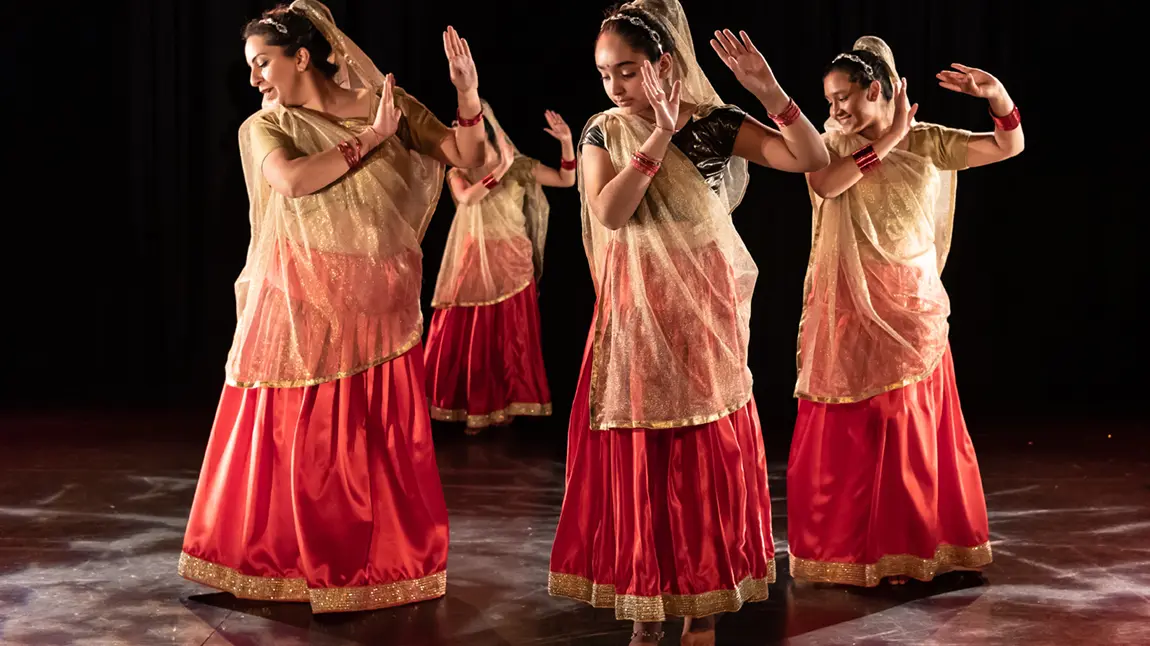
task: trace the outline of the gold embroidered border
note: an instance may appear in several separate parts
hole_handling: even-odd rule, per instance
[[[618,595],[613,584],[599,584],[580,576],[553,572],[549,572],[548,591],[552,596],[564,597],[589,604],[596,608],[614,608],[616,619],[622,620],[648,622],[665,621],[667,616],[688,617],[704,617],[724,612],[737,612],[744,603],[763,601],[768,598],[769,586],[777,577],[773,558],[769,565],[767,576],[760,579],[746,578],[732,589],[718,590],[692,595],[669,595],[652,596]]]
[[[609,431],[615,429],[643,429],[658,430],[691,427],[712,423],[737,412],[748,405],[752,395],[747,395],[746,400],[715,413],[667,421],[637,421],[631,420],[623,421],[619,420],[602,422],[598,424],[590,423],[591,430],[598,431]]]
[[[991,546],[988,542],[974,547],[961,547],[950,545],[939,545],[932,560],[910,555],[887,555],[880,558],[876,563],[868,564],[814,561],[790,555],[790,570],[793,578],[816,582],[871,587],[877,586],[884,578],[895,576],[907,576],[922,581],[931,581],[936,575],[951,571],[979,569],[993,562]]]
[[[296,388],[317,385],[355,375],[397,358],[410,350],[420,341],[422,334],[423,320],[421,316],[416,328],[405,342],[396,349],[381,357],[344,371],[322,377],[306,379],[288,380],[259,380],[248,382],[237,381],[230,373],[226,379],[226,384],[239,388]]]
[[[415,579],[371,586],[309,589],[305,579],[263,577],[242,574],[231,568],[206,561],[182,552],[178,564],[178,574],[189,580],[230,593],[238,598],[265,601],[294,602],[310,602],[314,613],[363,611],[413,603],[443,596],[446,591],[446,571]]]
[[[931,367],[923,373],[905,378],[895,383],[858,394],[844,397],[829,397],[817,396],[797,390],[793,396],[814,402],[828,404],[842,404],[859,402],[885,393],[912,385],[924,380],[933,374],[941,364],[942,359],[945,354],[945,349],[934,361]]]
[[[179,575],[194,582],[231,593],[237,598],[268,601],[295,602],[306,602],[310,600],[306,580],[302,578],[279,578],[255,576],[242,574],[231,568],[200,559],[181,551],[177,570]]]
[[[435,309],[449,309],[457,307],[479,307],[497,304],[506,301],[524,291],[532,283],[533,277],[508,293],[491,300],[479,302],[457,302],[447,303],[440,301],[433,301],[431,307]]]
[[[430,414],[432,418],[440,421],[455,422],[466,421],[468,429],[477,431],[487,427],[505,422],[517,416],[550,416],[552,412],[552,403],[513,403],[504,409],[481,415],[471,415],[464,409],[444,409],[429,405]]]

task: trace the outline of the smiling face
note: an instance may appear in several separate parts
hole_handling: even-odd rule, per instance
[[[864,86],[851,81],[850,76],[844,71],[832,70],[823,78],[824,93],[829,105],[829,116],[838,122],[844,133],[851,134],[858,133],[877,121],[886,109],[886,103],[879,82],[874,81]]]
[[[268,44],[263,36],[253,34],[245,40],[245,57],[251,70],[249,82],[260,91],[266,107],[269,103],[278,102],[287,105],[296,105],[303,102],[299,96],[302,78],[307,68],[306,61],[308,54],[306,49],[299,49],[294,56],[287,55],[284,47]]]

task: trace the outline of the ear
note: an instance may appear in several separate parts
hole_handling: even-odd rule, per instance
[[[868,101],[875,102],[882,96],[882,87],[879,81],[876,80],[871,82],[867,89],[866,97]]]
[[[295,56],[297,70],[301,72],[307,70],[310,64],[310,52],[305,48],[300,48],[297,52]]]
[[[672,72],[674,65],[673,57],[668,53],[663,53],[660,57],[656,64],[656,68],[661,79],[667,80],[669,83],[671,80]]]

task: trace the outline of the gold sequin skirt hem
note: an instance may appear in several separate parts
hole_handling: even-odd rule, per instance
[[[654,596],[620,595],[613,584],[600,584],[580,576],[554,572],[549,572],[548,591],[551,596],[562,597],[589,604],[596,608],[614,608],[616,620],[651,622],[665,621],[667,616],[699,618],[726,612],[736,612],[746,603],[764,601],[768,598],[769,586],[776,578],[775,566],[772,558],[767,576],[757,579],[749,577],[744,579],[732,589],[715,590],[699,594],[683,595],[666,594]]]
[[[937,575],[956,570],[977,570],[989,565],[993,560],[990,542],[973,547],[961,547],[943,544],[938,547],[933,558],[929,559],[904,554],[883,556],[877,562],[869,564],[818,561],[805,559],[790,555],[790,572],[794,579],[822,583],[828,583],[867,587],[876,587],[884,578],[900,576],[910,577],[922,581],[931,581]]]
[[[467,422],[468,433],[476,433],[487,427],[504,423],[518,416],[552,416],[552,403],[512,403],[506,408],[486,414],[472,415],[462,409],[444,409],[429,405],[430,414],[432,419],[450,422]]]
[[[446,571],[420,578],[375,585],[332,588],[309,588],[304,578],[281,578],[246,575],[231,568],[204,560],[182,552],[178,564],[178,574],[191,581],[229,593],[240,599],[285,602],[305,602],[311,604],[314,613],[365,611],[414,603],[444,596],[446,589]]]

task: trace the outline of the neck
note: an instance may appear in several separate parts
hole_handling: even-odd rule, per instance
[[[306,75],[303,80],[309,99],[303,103],[303,107],[326,113],[333,113],[338,112],[340,107],[344,105],[343,88],[339,87],[334,81],[317,73],[313,72]]]
[[[862,129],[860,133],[865,139],[872,141],[876,140],[884,134],[890,127],[893,120],[893,110],[891,109],[886,109],[870,124]],[[894,106],[888,106],[888,108],[892,108]]]

